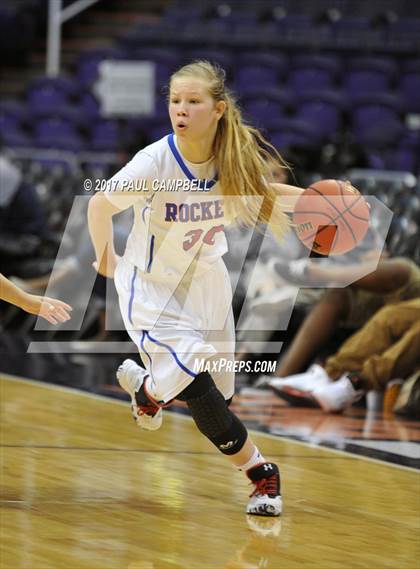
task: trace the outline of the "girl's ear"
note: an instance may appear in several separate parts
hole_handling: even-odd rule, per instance
[[[216,114],[218,120],[222,117],[226,109],[226,102],[224,101],[218,101],[215,106]]]

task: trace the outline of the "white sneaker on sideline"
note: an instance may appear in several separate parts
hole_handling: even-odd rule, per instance
[[[271,377],[271,381],[268,382],[271,388],[280,388],[284,386],[292,387],[301,391],[311,391],[315,388],[321,385],[325,385],[331,382],[331,380],[323,367],[317,364],[312,364],[306,372],[283,377]]]
[[[131,409],[133,418],[139,427],[148,430],[155,430],[159,429],[162,423],[162,409],[151,402],[147,405],[143,406],[138,405],[134,394],[139,390],[145,380],[149,376],[147,372],[131,359],[126,359],[119,367],[116,373],[117,379],[120,385],[131,397]]]
[[[253,387],[257,389],[265,389],[269,387],[272,380],[275,379],[274,376],[269,375],[261,374],[255,382],[254,381]]]
[[[324,411],[329,412],[336,412],[341,411],[350,406],[364,395],[364,390],[356,390],[347,375],[344,375],[336,381],[326,385],[320,386],[311,392],[313,397]]]
[[[331,383],[331,380],[322,366],[313,363],[306,372],[292,375],[281,378],[279,377],[272,377],[268,385],[277,395],[291,404],[301,406],[318,406],[317,401],[313,398],[312,393],[316,388],[323,387]]]

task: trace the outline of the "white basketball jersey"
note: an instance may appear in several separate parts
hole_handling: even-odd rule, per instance
[[[196,274],[201,274],[210,268],[214,262],[227,252],[227,244],[224,232],[226,220],[224,215],[222,193],[216,175],[213,159],[201,164],[190,163],[183,158],[178,148],[175,135],[170,134],[142,150],[109,181],[109,188],[106,193],[107,197],[113,204],[123,210],[133,205],[134,213],[134,224],[128,240],[124,258],[153,279],[167,279],[171,277],[182,277],[193,261]]]

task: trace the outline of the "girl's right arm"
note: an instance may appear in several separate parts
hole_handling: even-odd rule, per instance
[[[93,265],[94,267],[101,275],[112,278],[115,270],[118,258],[115,252],[114,246],[112,216],[122,211],[110,202],[105,195],[101,193],[97,193],[90,199],[88,207],[88,226],[96,256],[96,260]]]
[[[102,275],[112,278],[115,270],[118,259],[114,248],[112,216],[134,205],[139,199],[147,197],[150,192],[141,190],[135,192],[137,185],[132,186],[132,182],[144,179],[147,183],[158,177],[157,168],[153,157],[143,151],[139,151],[131,161],[109,180],[109,188],[105,193],[99,192],[90,199],[88,209],[88,227],[96,255],[96,260],[92,266]]]

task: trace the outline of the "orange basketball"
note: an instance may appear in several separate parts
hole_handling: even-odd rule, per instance
[[[303,244],[314,252],[324,255],[338,255],[348,252],[358,245],[366,235],[369,225],[369,207],[366,201],[360,193],[348,183],[340,180],[322,180],[314,183],[304,191],[297,201],[293,216],[293,221],[297,235]]]

